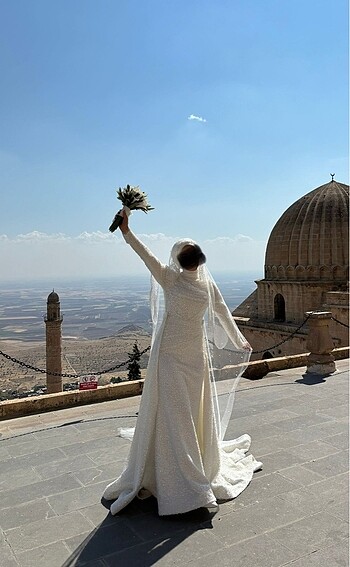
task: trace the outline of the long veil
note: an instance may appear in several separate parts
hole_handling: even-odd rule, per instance
[[[197,269],[199,281],[206,289],[208,296],[208,307],[205,318],[206,343],[209,365],[213,404],[215,413],[218,438],[223,441],[232,412],[235,397],[235,393],[239,380],[245,369],[249,360],[251,352],[244,337],[238,328],[228,309],[216,284],[206,265],[202,264]],[[150,298],[153,329],[152,344],[160,329],[163,320],[164,308],[164,297],[161,287],[152,275]],[[181,268],[177,259],[179,253],[184,246],[196,244],[192,239],[182,239],[175,243],[171,251],[169,262],[169,267],[175,274],[180,272]]]

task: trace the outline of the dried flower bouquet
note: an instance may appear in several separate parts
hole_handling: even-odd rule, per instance
[[[128,216],[129,216],[130,212],[137,209],[141,210],[146,213],[154,208],[147,203],[147,194],[140,190],[139,186],[132,186],[128,185],[124,188],[119,188],[117,191],[118,199],[122,202],[123,206],[121,210],[117,212],[109,229],[112,232],[114,232],[122,222],[123,216],[120,214],[123,209]]]

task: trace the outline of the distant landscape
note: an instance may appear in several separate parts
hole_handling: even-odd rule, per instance
[[[107,369],[127,359],[127,356],[136,340],[141,351],[150,344],[151,328],[149,301],[149,277],[122,277],[112,279],[63,281],[52,282],[8,283],[0,284],[0,350],[36,367],[45,368],[45,317],[47,297],[53,288],[59,294],[63,318],[62,331],[62,349],[63,373],[87,373]],[[0,356],[0,389],[19,388],[25,389],[45,382],[45,374],[40,374],[11,362]],[[251,276],[217,275],[216,280],[231,311],[244,300],[255,288],[255,284]],[[109,382],[111,377],[120,376],[125,378],[125,370],[108,374],[100,379],[100,384]],[[145,369],[148,359],[148,354],[144,354],[141,367]]]

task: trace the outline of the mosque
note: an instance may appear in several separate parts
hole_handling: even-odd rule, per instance
[[[307,323],[303,325],[308,311],[332,311],[330,331],[335,348],[349,345],[348,325],[349,307],[349,186],[334,180],[332,174],[332,180],[306,194],[289,207],[277,222],[270,235],[267,245],[265,258],[264,279],[256,281],[257,289],[236,308],[232,314],[241,330],[257,353],[252,355],[252,360],[296,354],[306,352]]]

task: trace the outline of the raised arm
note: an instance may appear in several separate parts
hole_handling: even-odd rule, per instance
[[[139,256],[143,261],[151,273],[161,286],[164,286],[166,272],[167,268],[137,237],[129,228],[127,216],[124,214],[123,220],[120,226],[120,230],[122,231],[124,239],[133,249]]]
[[[214,298],[214,310],[216,314],[232,343],[239,349],[252,350],[250,345],[241,332],[233,318],[231,313],[226,304],[217,286],[213,282]]]

